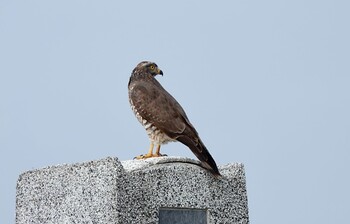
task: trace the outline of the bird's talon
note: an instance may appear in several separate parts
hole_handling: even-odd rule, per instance
[[[136,156],[132,159],[136,160],[134,159],[142,159],[143,155],[138,155],[140,156]]]
[[[153,155],[144,154],[146,155],[140,155],[133,158],[135,159],[139,159],[137,160],[144,159],[151,158],[152,156]]]
[[[160,154],[155,154],[155,157],[164,157],[169,155],[166,154],[162,154],[158,153]]]
[[[163,157],[168,155],[166,154],[162,154],[158,153],[160,154],[150,154],[152,155],[146,154],[137,156],[132,159],[136,159],[139,160],[141,159],[145,159],[159,157]]]

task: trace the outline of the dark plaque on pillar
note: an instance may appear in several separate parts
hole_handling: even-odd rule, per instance
[[[203,209],[199,209],[173,208],[160,208],[159,213],[159,224],[207,224],[207,210]]]

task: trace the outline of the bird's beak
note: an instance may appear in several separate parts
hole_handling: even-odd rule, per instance
[[[161,71],[158,67],[157,69],[157,74],[164,76],[163,75],[162,69]]]

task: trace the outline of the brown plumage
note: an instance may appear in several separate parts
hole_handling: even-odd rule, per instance
[[[181,106],[161,85],[154,77],[159,74],[163,75],[163,73],[154,62],[143,61],[136,66],[131,75],[128,86],[129,92],[129,99],[131,107],[139,121],[145,128],[150,139],[151,145],[148,153],[144,155],[137,157],[139,159],[162,156],[160,153],[160,146],[171,141],[179,141],[188,146],[191,150],[202,163],[203,166],[216,176],[220,175],[218,169],[214,160],[199,137],[197,132],[187,117],[186,113]],[[157,145],[156,153],[153,155],[153,146]]]

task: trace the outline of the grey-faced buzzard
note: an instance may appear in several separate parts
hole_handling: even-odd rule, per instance
[[[188,146],[191,150],[201,162],[203,166],[216,176],[220,176],[216,163],[199,137],[197,132],[187,117],[186,113],[180,105],[161,85],[154,77],[159,74],[163,76],[163,73],[154,62],[144,61],[136,66],[131,75],[128,86],[129,100],[132,109],[140,123],[144,126],[151,142],[149,150],[147,154],[136,157],[138,159],[143,159],[162,156],[160,153],[160,149],[161,145],[172,141],[178,141]],[[156,151],[154,155],[153,153],[154,144],[156,147]]]

